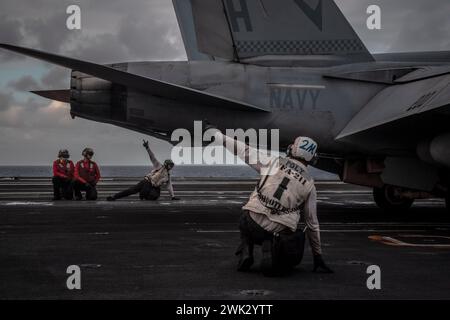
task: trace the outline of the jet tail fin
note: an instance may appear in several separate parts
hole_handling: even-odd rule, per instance
[[[205,61],[212,60],[212,57],[203,53],[198,50],[198,43],[195,30],[193,14],[192,8],[191,1],[181,0],[172,0],[178,23],[184,44],[188,60],[191,61]]]
[[[253,57],[269,55],[321,55],[343,57],[349,62],[373,61],[374,59],[333,0],[188,0],[192,8],[196,39],[199,51],[216,57],[239,60]],[[213,22],[215,28],[210,28]]]

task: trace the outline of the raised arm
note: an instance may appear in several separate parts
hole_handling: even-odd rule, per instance
[[[143,140],[143,145],[147,152],[152,163],[154,167],[154,168],[158,168],[162,166],[162,165],[157,159],[151,149],[150,149],[148,141]]]
[[[215,140],[222,144],[227,150],[233,154],[238,157],[255,170],[260,173],[263,168],[268,168],[271,162],[275,157],[269,155],[265,152],[261,151],[258,149],[250,146],[241,141],[236,140],[229,137],[223,134],[217,129],[214,134]]]

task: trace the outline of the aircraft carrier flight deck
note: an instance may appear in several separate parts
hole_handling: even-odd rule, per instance
[[[133,183],[134,179],[105,179],[99,184],[99,201],[51,201],[51,179],[0,179],[0,299],[7,299],[234,299],[450,299],[450,217],[441,199],[417,200],[409,213],[395,215],[383,213],[373,202],[371,190],[334,181],[320,181],[316,183],[318,190],[318,207],[324,256],[335,274],[312,273],[312,253],[307,242],[303,261],[289,277],[267,278],[258,272],[257,262],[249,274],[236,272],[234,252],[239,243],[238,220],[242,208],[257,180],[176,179],[173,184],[180,201],[171,201],[166,191],[157,202],[140,201],[136,196],[110,203],[105,201],[107,196]],[[68,265],[78,265],[82,273],[82,290],[68,290],[66,286]],[[368,276],[367,267],[371,265],[378,265],[381,271],[381,290],[369,290],[366,283]]]

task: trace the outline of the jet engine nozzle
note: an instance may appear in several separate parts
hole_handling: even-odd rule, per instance
[[[97,120],[102,122],[117,121],[126,121],[126,98],[127,92],[126,87],[82,73],[74,70],[71,75],[71,87],[70,94],[71,114],[84,118]]]

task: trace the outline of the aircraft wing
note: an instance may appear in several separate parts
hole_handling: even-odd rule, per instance
[[[107,66],[63,56],[27,48],[0,43],[0,47],[12,51],[75,70],[109,81],[139,90],[156,96],[163,97],[170,100],[179,100],[193,104],[202,105],[212,108],[227,109],[233,109],[243,111],[250,111],[269,112],[269,111],[253,105],[193,89],[130,73],[115,69]]]
[[[448,130],[450,106],[450,74],[443,75],[403,84],[391,85],[379,93],[361,109],[337,136],[335,139],[350,142],[379,144],[379,140],[386,140],[386,136],[391,140],[406,141],[410,138],[417,137],[431,135]],[[414,74],[410,74],[405,79],[411,80]]]

